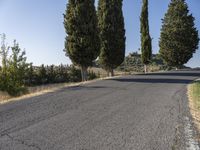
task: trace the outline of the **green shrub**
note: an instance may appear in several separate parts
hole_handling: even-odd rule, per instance
[[[71,66],[69,72],[69,81],[72,82],[81,82],[82,80],[81,74],[81,70],[76,68],[73,66]]]
[[[97,78],[97,76],[93,71],[89,71],[88,74],[88,80],[92,80]]]

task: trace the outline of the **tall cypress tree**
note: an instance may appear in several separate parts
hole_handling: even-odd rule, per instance
[[[122,4],[123,0],[99,0],[98,9],[98,24],[100,32],[100,57],[99,59],[101,64],[106,71],[112,76],[114,75],[113,69],[114,69],[120,65],[124,60],[125,54],[125,43],[126,37],[125,39],[124,19],[122,9]]]
[[[196,28],[195,27],[194,20],[195,20],[193,16],[189,12],[188,7],[185,1],[186,0],[171,0],[168,10],[163,20],[163,25],[162,25],[160,41],[159,46],[160,44],[160,53],[162,57],[169,66],[173,66],[177,68],[179,68],[190,60],[198,47],[199,40],[198,36],[198,32]]]
[[[141,26],[140,24],[141,28],[140,30],[141,34],[141,56],[142,62],[144,65],[144,70],[146,74],[147,70],[147,65],[151,62],[152,52],[152,48],[151,39],[149,31],[148,13],[148,0],[143,0],[143,4],[141,14],[141,19],[140,17]]]
[[[67,35],[66,39],[65,46],[66,55],[70,58],[73,63],[73,64],[77,65],[81,67],[82,73],[82,79],[83,81],[87,80],[87,68],[92,65],[92,62],[98,57],[99,53],[99,39],[97,27],[97,23],[98,23],[94,4],[94,0],[69,0],[68,3],[66,12],[64,15],[64,24],[66,31]]]

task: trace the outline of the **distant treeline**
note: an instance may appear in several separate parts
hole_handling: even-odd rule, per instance
[[[127,72],[133,71],[134,72],[142,72],[144,71],[144,67],[143,63],[141,59],[141,54],[140,54],[136,52],[132,52],[134,53],[130,53],[127,57],[126,55],[124,62],[118,67],[118,71],[119,70]],[[150,62],[149,63],[149,71],[152,72],[162,70],[172,69],[169,67],[168,67],[166,63],[165,64],[162,58],[161,58],[159,54],[152,54],[152,58]]]
[[[127,57],[126,55],[124,62],[116,69],[120,71],[131,72],[144,72],[144,66],[141,60],[141,54],[140,54],[137,52],[132,52],[134,53],[130,53]],[[153,72],[163,70],[169,70],[176,69],[176,67],[169,66],[162,58],[160,55],[161,54],[152,54],[152,56],[151,60],[149,64],[149,72]],[[187,67],[183,65],[179,67],[182,68],[187,68]]]
[[[81,70],[72,65],[62,65],[62,64],[58,66],[53,65],[47,66],[42,65],[40,66],[34,66],[30,65],[25,75],[24,81],[24,85],[29,86],[41,85],[46,84],[57,83],[76,82],[81,82],[82,78],[81,77]],[[88,72],[89,80],[91,80],[97,78],[97,76],[94,72],[90,71],[92,72]]]

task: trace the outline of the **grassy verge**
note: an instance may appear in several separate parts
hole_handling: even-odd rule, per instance
[[[110,77],[100,78],[92,80],[87,81],[85,82],[69,83],[65,83],[51,84],[38,86],[32,87],[28,87],[28,94],[23,95],[18,97],[13,97],[9,96],[9,94],[5,92],[1,92],[0,90],[0,105],[3,104],[14,101],[18,101],[28,98],[37,96],[45,94],[45,93],[54,92],[60,89],[68,87],[80,86],[86,84],[87,84],[101,80],[112,78],[115,78],[120,76],[119,74],[118,76]]]
[[[45,94],[45,93],[54,92],[60,89],[68,87],[79,86],[83,84],[84,84],[96,81],[97,80],[92,80],[85,82],[69,83],[65,83],[51,84],[43,85],[32,87],[28,87],[28,92],[27,94],[16,97],[12,96],[9,96],[9,94],[5,92],[0,92],[0,105],[3,104],[14,101],[18,101],[23,100],[23,99],[37,96]]]
[[[195,123],[199,131],[200,131],[200,80],[199,80],[197,81],[196,81],[189,85],[188,88],[189,102],[191,113],[193,117]]]

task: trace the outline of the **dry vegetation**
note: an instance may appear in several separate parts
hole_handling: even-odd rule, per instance
[[[104,79],[108,78],[110,77],[106,77],[106,72],[102,69],[94,68],[90,68],[90,71],[96,72],[100,72],[100,74],[101,78],[93,80],[87,81],[87,82],[69,83],[65,83],[51,84],[36,86],[32,87],[28,87],[28,94],[17,97],[13,97],[9,96],[9,94],[5,92],[1,92],[0,90],[0,104],[4,104],[13,101],[17,101],[36,96],[51,92],[54,92],[58,90],[63,88],[77,86],[94,82]],[[122,72],[115,72],[116,74],[116,76],[111,78],[114,78],[121,75],[122,75],[126,74]]]
[[[195,123],[199,131],[200,131],[200,80],[199,80],[197,81],[196,81],[188,86],[188,90],[189,102],[191,113],[193,117]]]
[[[92,67],[87,70],[90,72],[94,72],[98,77],[103,78],[107,77],[107,73],[104,69],[95,67]],[[115,70],[114,71],[115,76],[126,75],[128,74],[128,72],[124,72]]]

